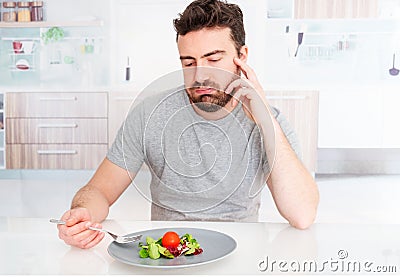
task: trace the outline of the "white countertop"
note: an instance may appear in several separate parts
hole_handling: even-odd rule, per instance
[[[142,268],[125,264],[113,259],[106,250],[111,241],[108,236],[97,246],[87,251],[65,245],[58,237],[57,228],[46,219],[26,218],[0,218],[0,274],[38,274],[42,275],[53,274],[213,274],[245,274],[289,273],[293,274],[299,264],[304,269],[304,263],[312,261],[317,267],[311,268],[312,272],[331,274],[343,271],[353,273],[353,263],[359,264],[361,272],[387,269],[400,271],[400,225],[340,224],[315,224],[308,230],[297,230],[286,224],[268,223],[236,223],[190,222],[120,221],[108,220],[104,222],[103,226],[120,234],[155,228],[172,227],[189,227],[216,230],[232,236],[237,242],[237,248],[232,254],[221,260],[211,263],[194,267],[168,270]],[[300,273],[310,273],[308,263],[305,272],[302,268]],[[346,271],[349,263],[351,264],[350,271]],[[341,256],[347,253],[347,257]]]

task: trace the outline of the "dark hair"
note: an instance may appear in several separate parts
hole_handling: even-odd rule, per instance
[[[228,27],[231,31],[231,38],[235,45],[236,49],[239,55],[240,48],[245,44],[245,33],[243,21],[243,14],[239,6],[235,4],[230,4],[225,1],[219,0],[196,0],[191,3],[184,11],[183,13],[179,14],[179,18],[173,19],[174,26],[177,33],[177,41],[179,35],[184,35],[192,31],[197,31],[204,28],[221,27]]]

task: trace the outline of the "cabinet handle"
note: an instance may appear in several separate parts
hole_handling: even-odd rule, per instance
[[[75,150],[37,150],[37,154],[41,155],[58,154],[77,154],[77,151]]]
[[[39,99],[41,100],[39,101],[76,101],[77,99],[77,97],[63,97],[65,98],[59,97],[43,97]]]
[[[74,123],[76,124],[40,124],[36,126],[39,128],[77,128],[78,126],[78,124]]]
[[[267,100],[303,100],[308,98],[308,96],[266,96]]]

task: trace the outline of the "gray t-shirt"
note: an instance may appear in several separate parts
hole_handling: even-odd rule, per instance
[[[155,94],[146,98],[134,106],[128,115],[107,155],[110,161],[134,174],[138,172],[144,162],[149,167],[151,174],[150,195],[148,197],[152,200],[151,215],[152,220],[197,220],[220,221],[257,221],[260,202],[260,192],[264,185],[270,171],[264,147],[263,138],[257,125],[247,117],[239,103],[230,114],[218,120],[206,120],[195,112],[185,91],[182,87],[177,89]],[[295,135],[287,122],[277,109],[271,108],[272,112],[279,123],[293,149],[298,153],[299,146]],[[147,189],[138,187],[142,192]]]

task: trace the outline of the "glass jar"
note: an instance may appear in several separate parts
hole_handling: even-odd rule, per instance
[[[43,21],[43,1],[33,1],[35,2],[30,2],[31,10],[31,21]]]
[[[16,3],[14,2],[3,2],[3,9],[2,20],[6,22],[14,22],[17,20],[16,7]]]
[[[18,22],[30,22],[31,20],[31,15],[29,7],[29,2],[18,2],[18,14],[17,19],[18,17]]]

